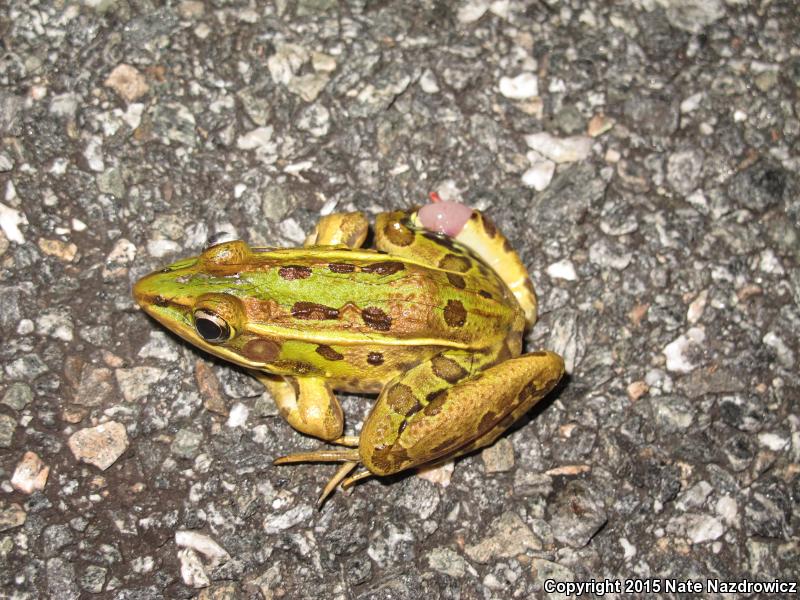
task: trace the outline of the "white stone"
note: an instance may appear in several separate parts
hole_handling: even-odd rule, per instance
[[[574,136],[563,138],[557,138],[546,132],[539,132],[541,133],[532,134],[525,136],[525,140],[529,148],[557,163],[564,163],[573,162],[587,158],[590,154],[593,141],[589,136]]]
[[[180,570],[183,581],[187,586],[194,588],[201,588],[208,587],[211,582],[209,577],[205,570],[201,560],[197,553],[190,549],[186,548],[178,552],[178,556],[181,566]]]
[[[433,94],[438,93],[440,90],[435,74],[429,69],[426,69],[423,73],[419,80],[419,84],[424,93]]]
[[[309,505],[304,504],[295,507],[277,516],[269,515],[264,522],[264,531],[268,534],[274,534],[283,531],[301,523],[306,522],[310,519],[313,514],[313,508]]]
[[[568,258],[560,261],[553,263],[547,267],[546,272],[553,279],[561,279],[569,281],[573,281],[577,280],[577,275],[573,263]]]
[[[237,148],[244,150],[250,150],[262,148],[268,148],[273,145],[271,141],[272,140],[273,128],[270,126],[256,128],[241,136],[237,140]]]
[[[788,446],[789,440],[777,434],[769,432],[764,432],[757,435],[759,444],[773,451],[777,452],[781,451]]]
[[[178,530],[175,534],[175,542],[177,546],[191,549],[203,555],[215,565],[221,564],[229,560],[230,556],[228,552],[208,535],[190,530]]]
[[[759,268],[766,273],[776,275],[784,275],[785,271],[779,258],[777,257],[772,249],[766,249],[761,252],[759,264]]]
[[[698,92],[690,96],[682,101],[680,105],[680,111],[685,114],[692,112],[698,108],[703,97],[702,92]]]
[[[519,74],[515,77],[501,77],[499,84],[500,93],[504,96],[511,99],[518,100],[528,99],[538,96],[538,77],[532,73],[527,72]]]
[[[706,515],[697,515],[687,528],[687,533],[692,543],[697,544],[714,540],[722,536],[725,530],[721,521],[714,517]]]
[[[685,373],[689,373],[698,366],[689,359],[689,354],[691,350],[705,341],[705,333],[703,329],[698,327],[693,327],[670,343],[664,348],[663,352],[666,358],[666,368],[670,371]]]
[[[738,506],[736,500],[730,496],[722,496],[717,500],[716,507],[716,513],[729,525],[734,525],[739,522],[738,513]]]
[[[486,13],[491,3],[487,0],[469,0],[461,5],[457,13],[457,20],[462,23],[466,24],[476,22]]]
[[[227,425],[232,428],[239,427],[246,423],[249,413],[249,408],[244,404],[238,401],[230,410]]]
[[[26,225],[28,222],[26,216],[21,212],[4,204],[0,203],[0,228],[8,240],[21,244],[25,244],[25,239],[19,228],[20,225]]]
[[[98,172],[103,172],[105,167],[102,149],[102,141],[98,136],[94,136],[89,139],[84,150],[84,158],[86,159],[88,167],[93,171]]]
[[[632,544],[625,538],[621,537],[619,540],[621,546],[622,546],[624,554],[624,558],[627,560],[634,557],[636,555],[637,551],[636,547]]]
[[[687,311],[687,321],[691,324],[697,323],[703,315],[707,302],[709,290],[705,289],[692,301]]]
[[[522,176],[522,183],[527,187],[531,187],[537,191],[541,191],[547,188],[551,182],[555,171],[555,162],[542,158],[534,163],[533,161],[531,166]]]
[[[795,355],[791,348],[774,332],[770,331],[763,336],[762,341],[765,345],[773,349],[777,355],[778,361],[781,365],[787,368],[792,368],[795,363]]]

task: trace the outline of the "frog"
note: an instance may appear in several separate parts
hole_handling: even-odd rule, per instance
[[[564,374],[564,361],[556,352],[541,350],[523,353],[523,338],[537,318],[537,299],[528,272],[516,251],[491,219],[481,211],[431,195],[431,204],[376,215],[370,247],[364,246],[371,228],[363,211],[333,213],[323,216],[300,248],[254,247],[241,240],[229,240],[206,247],[198,256],[182,259],[136,281],[132,296],[145,313],[197,348],[253,372],[274,399],[279,413],[296,431],[329,444],[319,449],[276,458],[275,466],[305,462],[340,463],[318,497],[318,507],[340,484],[344,489],[368,477],[385,477],[411,469],[434,467],[490,445],[559,384]],[[358,435],[344,435],[344,414],[335,392],[378,395]]]

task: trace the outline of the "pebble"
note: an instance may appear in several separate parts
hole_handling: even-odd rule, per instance
[[[551,264],[547,267],[546,271],[549,277],[553,279],[562,279],[568,281],[577,281],[577,276],[574,265],[571,260],[567,259],[562,260]]]
[[[290,509],[282,514],[276,515],[269,515],[264,519],[263,526],[265,533],[270,534],[274,534],[291,528],[301,523],[307,523],[311,518],[314,513],[314,511],[311,505],[301,504]]]
[[[601,496],[588,487],[583,481],[572,480],[559,492],[554,502],[548,507],[550,512],[550,523],[554,536],[557,540],[574,548],[583,548],[607,521],[607,514],[603,505]]]
[[[29,495],[36,491],[40,491],[44,489],[49,475],[49,467],[45,465],[36,453],[29,451],[24,454],[22,459],[17,465],[11,479],[11,483],[14,488],[23,493]]]
[[[23,410],[33,399],[33,393],[30,387],[25,383],[17,382],[11,384],[6,390],[2,399],[2,403],[18,412]]]
[[[17,424],[17,420],[10,415],[0,413],[0,448],[10,448],[12,444]]]
[[[506,437],[500,439],[494,444],[484,449],[480,454],[484,464],[484,470],[487,474],[510,471],[515,465],[513,443]]]
[[[64,242],[56,239],[45,239],[43,238],[38,240],[38,245],[44,254],[56,257],[66,262],[71,262],[75,259],[78,250],[76,244]]]
[[[20,526],[24,524],[27,518],[27,514],[23,508],[23,507],[16,503],[8,503],[4,500],[0,499],[0,533]]]
[[[423,467],[417,471],[417,476],[432,483],[434,483],[444,488],[449,486],[455,466],[452,461],[435,467]]]
[[[590,155],[593,141],[590,137],[580,136],[574,136],[563,138],[557,138],[546,132],[541,132],[534,134],[526,135],[525,140],[529,148],[537,152],[543,156],[559,164],[579,161],[585,159]]]
[[[133,102],[141,98],[149,91],[149,87],[143,74],[134,67],[123,63],[114,68],[104,82],[104,86],[112,88],[121,98],[128,102]]]
[[[68,441],[68,445],[76,459],[93,465],[104,471],[108,468],[124,453],[128,446],[128,439],[126,430],[124,425],[115,421],[109,421],[98,426],[80,430],[72,434]]]
[[[666,368],[670,371],[682,373],[688,373],[696,369],[698,365],[695,361],[695,357],[701,354],[701,346],[705,340],[705,333],[703,329],[698,327],[693,327],[670,343],[662,350],[666,358]]]
[[[227,551],[208,535],[199,532],[187,530],[180,530],[175,533],[175,542],[178,547],[190,548],[206,557],[214,566],[228,561],[231,557]]]
[[[170,446],[170,450],[173,455],[186,459],[193,459],[199,454],[203,440],[203,434],[186,428],[180,428],[177,432]]]
[[[475,571],[467,562],[464,558],[450,548],[441,547],[431,550],[427,555],[428,564],[432,569],[436,571],[457,579],[463,578],[467,572],[476,575]]]
[[[185,585],[198,589],[210,586],[211,581],[205,570],[204,566],[200,557],[196,552],[189,548],[185,548],[178,551],[178,557],[180,564],[180,569],[181,577]]]
[[[244,426],[249,415],[249,408],[245,404],[238,402],[231,407],[227,423],[228,427],[234,428]]]
[[[535,74],[526,72],[513,77],[501,77],[499,84],[499,89],[501,94],[509,99],[518,100],[529,99],[538,96],[538,78]]]
[[[25,239],[20,229],[20,225],[28,225],[27,217],[20,211],[0,203],[0,228],[7,239],[18,244],[25,244]]]
[[[151,385],[157,382],[162,377],[163,373],[160,368],[142,366],[124,369],[122,368],[115,369],[115,375],[117,383],[124,398],[127,402],[134,402],[143,399],[149,394]]]
[[[541,191],[547,188],[550,184],[553,178],[555,171],[555,162],[542,158],[538,153],[530,152],[527,156],[530,160],[532,156],[537,157],[531,160],[531,166],[522,174],[522,183],[527,187],[531,187],[537,191]]]
[[[494,520],[490,527],[490,536],[485,538],[477,544],[465,547],[465,552],[473,561],[484,564],[499,559],[513,557],[528,550],[542,550],[542,542],[534,536],[530,529],[515,512],[507,511]]]
[[[137,249],[135,245],[125,238],[122,238],[117,241],[109,254],[107,255],[102,272],[102,276],[105,280],[117,278],[121,278],[127,275],[128,267],[135,258]]]

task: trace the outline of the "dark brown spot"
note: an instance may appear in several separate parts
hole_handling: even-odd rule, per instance
[[[337,273],[351,273],[355,271],[355,265],[346,263],[330,263],[328,266],[330,271]]]
[[[403,469],[411,461],[406,450],[402,448],[396,450],[394,445],[380,447],[374,451],[371,457],[371,463],[380,470],[382,474],[390,474]]]
[[[156,306],[164,307],[168,305],[168,303],[167,299],[163,296],[159,294],[159,295],[155,296],[154,300],[153,301]]]
[[[386,400],[388,405],[394,412],[405,416],[408,412],[417,402],[410,387],[404,384],[399,383],[394,385],[388,390]]]
[[[407,227],[396,221],[389,221],[384,228],[384,233],[389,242],[397,246],[408,246],[414,241],[414,233]]]
[[[469,258],[452,254],[445,254],[439,262],[439,268],[450,271],[455,271],[461,273],[468,271],[471,267],[471,262]]]
[[[492,299],[492,294],[489,292],[485,290],[479,290],[478,294],[485,298],[490,299]]]
[[[266,362],[274,360],[278,355],[280,351],[280,345],[273,341],[260,339],[252,339],[242,346],[242,352],[245,357],[253,361]]]
[[[538,389],[534,381],[530,381],[524,386],[519,395],[520,401],[524,402],[528,400],[535,395]]]
[[[438,395],[444,390],[435,390],[431,392],[430,392],[426,395],[425,402],[426,400],[426,405],[429,404],[438,397]]]
[[[481,419],[478,425],[477,430],[477,436],[481,435],[485,433],[494,426],[494,425],[498,420],[499,414],[492,412],[487,412]]]
[[[547,356],[549,354],[545,351],[536,351],[528,354],[528,356],[532,356],[541,357]]]
[[[299,319],[312,320],[334,320],[338,318],[339,312],[337,309],[327,306],[310,302],[301,302],[295,303],[292,307],[291,312],[292,316]]]
[[[379,352],[370,352],[367,357],[367,363],[374,366],[378,366],[383,364],[384,360],[383,355]]]
[[[328,360],[333,361],[337,361],[342,360],[344,356],[329,346],[325,345],[319,345],[315,350],[317,354]]]
[[[479,218],[479,214],[477,211],[473,211],[470,216],[470,220],[478,220]]]
[[[391,326],[391,318],[382,309],[375,307],[368,307],[362,310],[362,319],[370,328],[382,331],[388,331]]]
[[[434,400],[429,403],[423,410],[424,414],[429,417],[434,416],[440,413],[444,406],[447,400],[448,395],[446,390],[443,390],[437,394]]]
[[[508,239],[504,239],[503,246],[503,250],[508,253],[512,253],[513,249]]]
[[[384,261],[362,267],[362,272],[367,273],[374,273],[380,275],[390,275],[398,272],[404,270],[405,267],[403,263],[398,261]]]
[[[305,266],[295,265],[287,265],[289,266],[284,266],[279,269],[279,276],[286,280],[290,280],[305,279],[311,276],[312,272],[311,268]]]
[[[481,215],[483,216],[483,225],[487,235],[489,238],[493,238],[497,235],[497,230],[496,226],[492,220],[485,215]]]
[[[433,374],[449,383],[455,383],[465,377],[468,372],[460,365],[455,361],[444,356],[439,355],[432,358],[431,362]]]
[[[407,412],[405,416],[407,420],[411,418],[412,416],[418,412],[423,409],[423,405],[421,404],[417,401]]]
[[[451,327],[461,327],[465,324],[467,317],[467,313],[462,304],[459,300],[451,300],[448,301],[443,313],[445,322]]]
[[[451,285],[459,289],[465,289],[466,285],[464,278],[460,275],[453,273],[447,273],[447,278]]]

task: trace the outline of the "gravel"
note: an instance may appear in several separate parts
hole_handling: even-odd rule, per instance
[[[0,65],[0,555],[0,596],[19,598],[495,598],[564,597],[545,589],[548,580],[794,580],[799,562],[800,433],[797,334],[800,327],[800,32],[794,0],[750,3],[735,0],[529,1],[390,2],[299,0],[276,2],[63,2],[10,0],[0,12],[4,42]],[[333,466],[273,467],[274,457],[319,446],[289,428],[258,381],[189,347],[135,309],[129,287],[140,275],[200,250],[211,236],[241,237],[254,245],[298,245],[323,213],[362,210],[370,215],[423,203],[432,191],[483,209],[518,249],[537,287],[541,319],[528,336],[528,348],[550,348],[564,355],[569,374],[563,385],[493,448],[459,459],[454,470],[373,480],[334,494],[320,511],[313,506]],[[373,398],[342,395],[349,433],[357,433]]]

